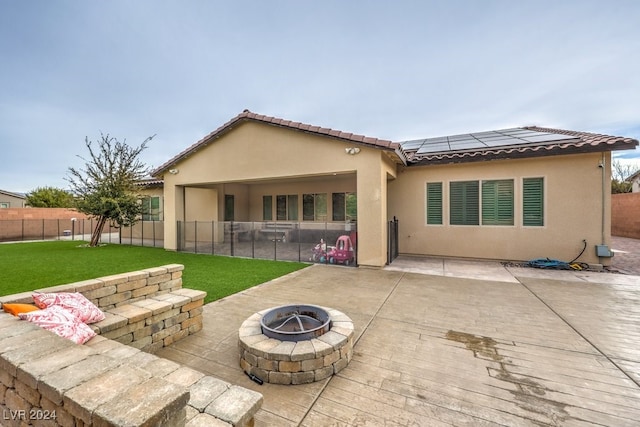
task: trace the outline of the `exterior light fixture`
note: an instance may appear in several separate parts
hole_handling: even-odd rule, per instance
[[[170,169],[169,172],[170,174],[175,175],[179,173],[179,169]]]
[[[357,154],[360,152],[360,148],[358,147],[348,147],[344,149],[347,154],[353,155]]]

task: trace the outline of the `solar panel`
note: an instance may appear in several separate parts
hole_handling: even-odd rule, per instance
[[[454,140],[450,140],[449,142],[450,144],[463,143],[474,143],[478,144],[478,139],[476,138],[470,137],[468,138],[462,138]]]
[[[450,144],[452,150],[462,150],[478,148],[479,143],[477,142],[458,141]]]
[[[510,128],[501,130],[480,132],[474,133],[430,138],[400,142],[402,148],[406,151],[414,151],[418,154],[425,154],[452,151],[473,150],[487,148],[541,143],[562,140],[576,139],[573,136],[543,132],[520,128]]]
[[[448,142],[449,138],[450,137],[436,137],[434,138],[429,138],[425,139],[425,142],[432,143],[444,143]]]
[[[448,143],[425,143],[418,149],[417,154],[433,153],[437,152],[450,151],[450,147]]]
[[[475,138],[469,134],[465,134],[463,135],[457,135],[448,137],[448,141],[451,142],[451,141],[466,140],[470,140],[470,139],[474,140],[477,138]]]
[[[524,137],[527,141],[532,143],[539,142],[543,142],[560,140],[575,139],[574,136],[565,135],[549,134],[537,134],[539,135]]]
[[[415,140],[413,141],[406,141],[401,143],[403,149],[407,150],[414,149],[418,148],[423,145],[425,140]]]

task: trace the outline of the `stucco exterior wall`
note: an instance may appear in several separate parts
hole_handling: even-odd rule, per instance
[[[400,171],[397,179],[389,184],[389,217],[397,216],[399,220],[399,249],[401,253],[453,257],[463,257],[508,260],[527,260],[540,257],[547,257],[569,261],[576,257],[583,247],[583,239],[587,240],[587,249],[579,260],[584,262],[609,264],[610,259],[595,257],[595,244],[602,244],[602,168],[598,167],[602,159],[602,153],[537,158],[406,168]],[[449,224],[449,183],[453,181],[514,179],[514,226],[462,226]],[[528,227],[522,225],[522,178],[544,177],[545,224],[541,227]],[[443,182],[443,225],[426,225],[426,186],[426,182]],[[605,166],[606,190],[604,195],[605,243],[610,244],[610,196],[609,167]],[[606,153],[603,165],[610,165],[610,153]]]
[[[6,204],[10,208],[21,208],[25,207],[26,200],[25,198],[17,197],[0,191],[0,203],[3,207]]]

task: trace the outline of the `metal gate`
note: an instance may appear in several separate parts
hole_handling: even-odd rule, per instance
[[[394,216],[392,221],[388,221],[388,231],[387,264],[391,264],[393,260],[397,257],[399,253],[398,244],[398,219]]]

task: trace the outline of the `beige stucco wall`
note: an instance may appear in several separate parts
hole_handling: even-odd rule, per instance
[[[359,154],[349,155],[344,150],[356,144],[259,123],[244,122],[171,168],[179,170],[177,174],[165,173],[165,248],[176,250],[176,220],[222,221],[224,213],[224,194],[234,194],[236,203],[235,221],[262,221],[262,195],[299,194],[299,215],[302,220],[302,193],[327,193],[330,200],[332,192],[358,192],[358,260],[361,265],[382,266],[386,259],[386,181],[395,177],[395,166],[382,150],[362,146]]]
[[[4,204],[8,204],[8,208],[21,208],[25,207],[26,200],[23,198],[17,197],[1,192],[0,193],[0,203]]]
[[[401,253],[454,257],[464,257],[494,259],[527,260],[540,257],[548,257],[568,261],[577,256],[583,246],[582,240],[587,239],[587,249],[579,261],[608,264],[610,259],[595,257],[595,245],[602,243],[602,169],[597,166],[603,158],[601,153],[514,160],[506,160],[448,165],[417,167],[402,170],[389,186],[389,217],[396,215],[399,220],[399,247]],[[514,226],[463,226],[449,225],[449,209],[448,186],[450,181],[479,180],[486,179],[514,179]],[[543,176],[545,180],[545,225],[541,227],[523,227],[522,222],[522,178]],[[443,182],[443,225],[426,225],[426,182]],[[610,187],[609,178],[610,153],[606,153],[604,162],[606,166],[605,217],[605,243],[610,244]]]

